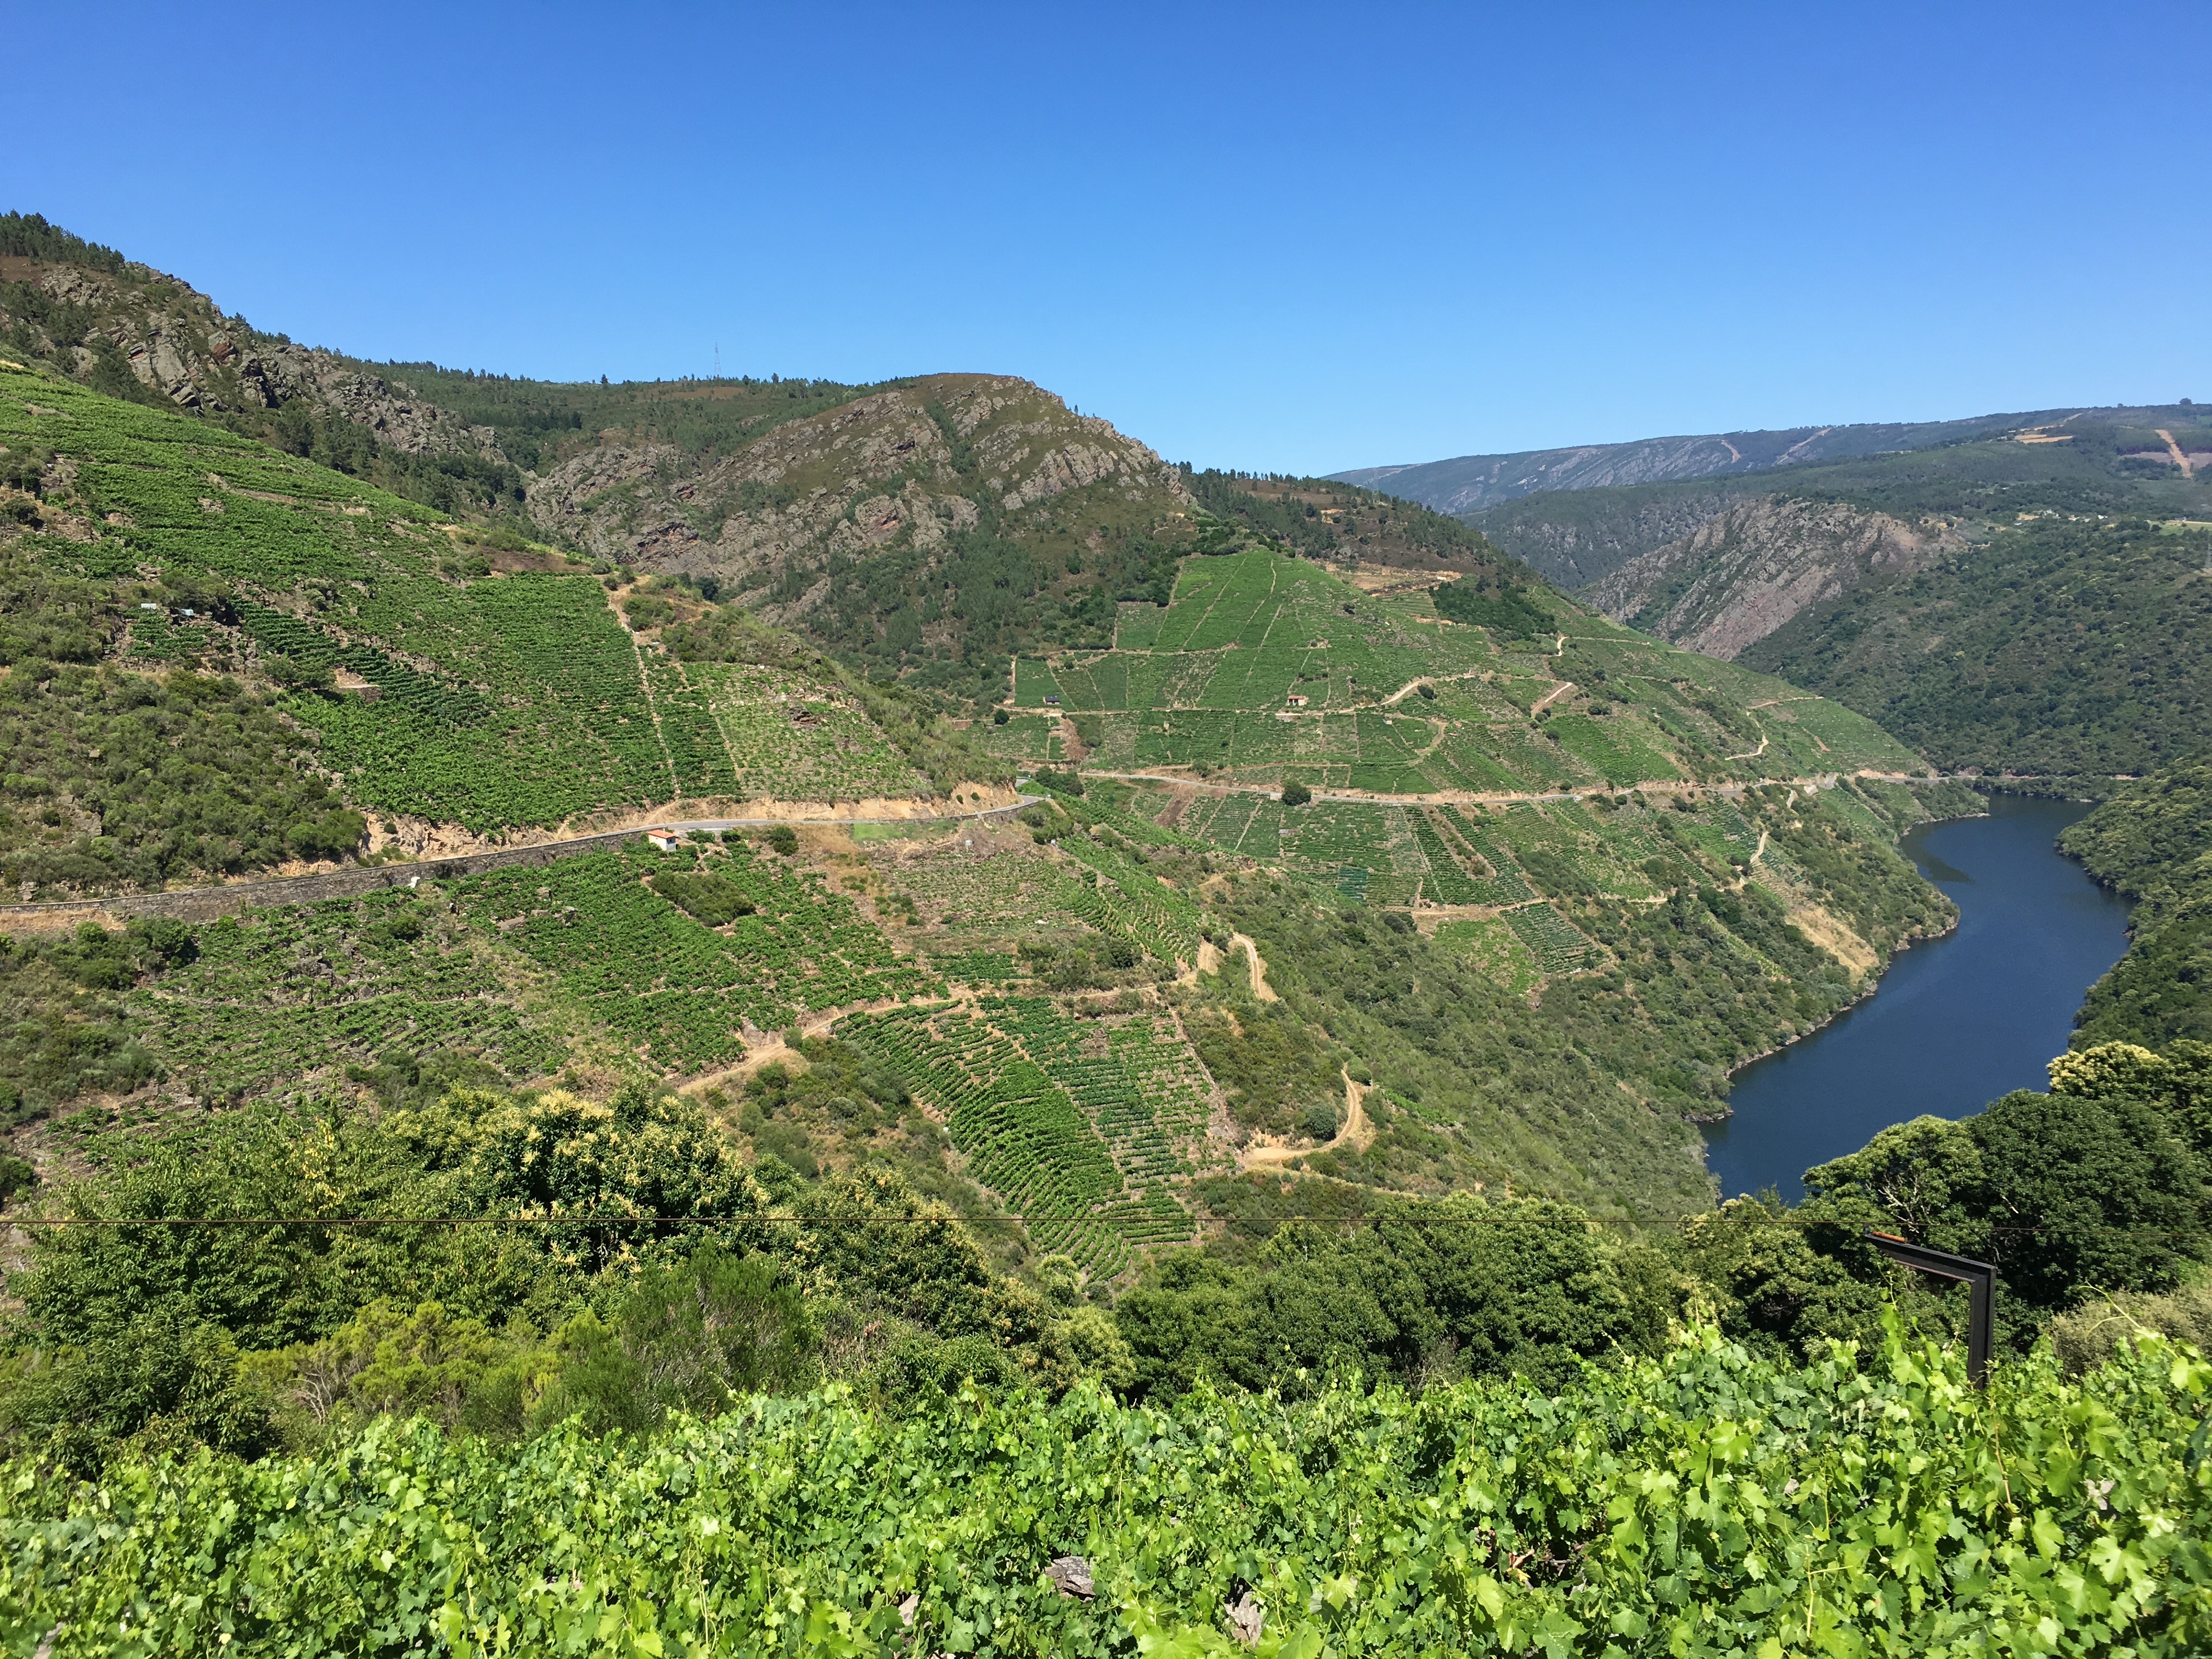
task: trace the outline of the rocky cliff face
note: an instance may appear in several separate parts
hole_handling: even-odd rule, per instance
[[[1911,525],[1892,516],[1836,503],[1765,496],[1734,504],[1688,533],[1630,562],[1587,590],[1584,596],[1604,613],[1707,655],[1729,659],[1814,604],[1830,599],[1875,573],[1912,574],[1965,544],[1951,521],[1936,517]]]
[[[276,410],[301,398],[315,410],[369,428],[385,443],[406,453],[465,455],[505,462],[491,428],[469,426],[455,415],[416,396],[410,388],[323,350],[305,348],[254,330],[241,319],[224,316],[211,300],[176,278],[134,262],[118,274],[64,263],[0,258],[0,330],[82,382],[95,382],[104,366],[118,365],[141,386],[184,409],[204,413]]]
[[[1631,560],[1693,532],[1746,492],[1717,480],[1713,486],[1677,485],[1597,491],[1553,492],[1513,500],[1464,517],[1463,520],[1559,586],[1575,590],[1599,582]]]
[[[1190,502],[1177,473],[1149,448],[1099,419],[1078,416],[1048,392],[1014,377],[946,374],[859,398],[826,412],[780,426],[730,455],[696,462],[668,445],[605,445],[574,458],[530,485],[528,510],[540,527],[604,556],[665,573],[707,577],[742,591],[777,582],[786,592],[769,610],[787,619],[805,615],[827,592],[827,567],[838,557],[856,562],[899,550],[929,555],[955,532],[974,529],[988,517],[1013,538],[1067,518],[1079,500],[1086,519],[1118,518],[1143,526],[1186,513]],[[824,574],[793,592],[793,578],[820,568]]]

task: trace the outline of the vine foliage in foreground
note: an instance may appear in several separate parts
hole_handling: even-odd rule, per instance
[[[2202,1653],[2212,1638],[2212,1481],[2203,1413],[2212,1364],[2154,1336],[2075,1382],[2045,1356],[2002,1367],[1987,1394],[1966,1387],[1954,1355],[1907,1341],[1893,1316],[1886,1352],[1865,1364],[1846,1346],[1798,1371],[1765,1365],[1709,1330],[1616,1374],[1595,1370],[1557,1399],[1508,1379],[1407,1394],[1343,1381],[1306,1404],[1198,1390],[1170,1407],[1123,1407],[1096,1390],[993,1401],[969,1390],[939,1411],[888,1420],[857,1409],[841,1390],[746,1407],[641,1442],[562,1432],[504,1449],[386,1422],[321,1459],[120,1462],[101,1486],[64,1490],[20,1464],[5,1480],[1,1637],[11,1652],[94,1653],[997,1653],[1235,1655],[1222,1607],[1248,1594],[1266,1610],[1258,1651],[1267,1658],[1540,1651],[1546,1655]],[[1042,1570],[1062,1553],[1091,1559],[1097,1600],[1062,1598]]]

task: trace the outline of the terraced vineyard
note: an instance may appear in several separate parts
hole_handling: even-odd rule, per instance
[[[959,964],[980,964],[1013,974],[1019,946],[1074,933],[1064,897],[1073,883],[1069,871],[1040,849],[1002,850],[983,856],[955,846],[903,857],[887,852],[874,854],[870,866],[888,885],[913,902],[915,927],[906,937],[937,971],[962,982],[977,983]]]
[[[256,910],[198,929],[198,956],[125,1000],[139,1038],[184,1093],[197,1097],[287,1091],[396,1050],[413,1056],[439,1051],[489,1063],[515,1079],[554,1072],[579,1043],[630,1054],[660,1071],[701,1072],[743,1058],[745,1030],[777,1030],[808,1011],[942,992],[939,979],[893,951],[884,935],[817,875],[782,868],[735,848],[689,853],[599,852],[352,899]],[[719,928],[706,926],[646,884],[653,877],[711,869],[753,907]]]
[[[349,671],[378,690],[376,699],[302,693],[289,706],[354,804],[487,831],[555,824],[591,810],[747,794],[835,799],[911,794],[926,786],[874,726],[819,684],[761,671],[680,665],[635,646],[596,578],[543,568],[463,578],[451,574],[453,544],[429,510],[185,416],[106,398],[69,383],[0,368],[0,446],[51,447],[73,462],[94,540],[42,544],[73,574],[105,579],[147,570],[225,594],[237,624],[143,612],[131,619],[127,651],[142,662],[234,664],[279,654],[312,669]]]
[[[1068,908],[1100,933],[1124,939],[1147,954],[1166,963],[1188,964],[1197,961],[1200,911],[1197,904],[1125,858],[1085,837],[1072,837],[1062,843],[1071,858],[1084,866],[1094,880],[1078,879],[1064,884],[1060,893]]]
[[[1020,1214],[1038,1248],[1066,1254],[1094,1277],[1121,1271],[1135,1247],[1189,1239],[1195,1225],[1172,1191],[1174,1184],[1218,1165],[1201,1163],[1210,1096],[1204,1073],[1170,1015],[1148,1012],[1129,1017],[1076,1018],[1042,998],[987,998],[970,1006],[922,1006],[843,1019],[838,1033],[895,1068],[920,1098],[940,1113],[975,1177],[990,1185]]]
[[[1422,895],[1442,905],[1466,905],[1482,902],[1482,886],[1468,874],[1461,860],[1449,848],[1430,811],[1420,811],[1411,816],[1412,827],[1428,866],[1428,877],[1422,885]]]
[[[1194,901],[1111,848],[1085,836],[1066,838],[1058,858],[1042,849],[999,849],[982,855],[956,847],[919,856],[878,855],[872,866],[889,887],[911,900],[922,930],[908,936],[914,946],[953,978],[963,978],[951,964],[981,957],[1013,958],[1024,945],[1054,940],[1075,942],[1087,932],[1127,942],[1140,955],[1170,965],[1196,962],[1201,911]]]
[[[412,1054],[445,1049],[489,1061],[514,1078],[526,1078],[555,1069],[565,1050],[557,1024],[547,1018],[530,978],[465,930],[450,927],[435,897],[395,890],[364,897],[251,912],[199,929],[198,958],[126,999],[130,1014],[181,1092],[200,1099],[277,1089],[350,1065],[368,1065],[392,1049]]]
[[[694,1073],[734,1062],[744,1054],[744,1028],[780,1030],[802,1012],[942,991],[939,981],[899,954],[848,897],[831,892],[819,876],[781,867],[736,843],[725,848],[662,854],[626,848],[471,877],[457,885],[456,905],[472,922],[497,934],[553,979],[563,999],[584,1009],[621,1044],[665,1068]],[[646,884],[654,875],[709,870],[736,888],[754,908],[719,927],[706,927]]]
[[[712,711],[736,774],[735,793],[741,799],[854,800],[870,797],[908,796],[927,792],[927,781],[864,715],[824,684],[793,672],[750,665],[690,663],[679,668],[690,688]]]
[[[1257,548],[1237,555],[1187,558],[1170,607],[1126,606],[1114,650],[1017,661],[1008,693],[1013,718],[987,739],[1000,751],[1039,762],[1060,759],[1056,723],[1037,717],[1043,711],[1080,713],[1098,732],[1088,764],[1107,769],[1202,767],[1228,777],[1397,794],[1504,792],[1759,775],[1742,761],[1767,736],[1769,750],[1805,768],[1911,767],[1915,759],[1870,725],[1834,705],[1809,703],[1778,683],[1657,644],[1547,596],[1565,639],[1515,640],[1440,618],[1425,590],[1370,594],[1312,563]],[[1562,689],[1576,692],[1540,722],[1534,705]],[[1432,696],[1403,696],[1422,680]]]
[[[1455,955],[1473,959],[1493,981],[1509,993],[1518,994],[1532,988],[1540,981],[1542,969],[1540,958],[1510,927],[1504,916],[1481,918],[1455,917],[1439,923],[1434,935],[1437,945]]]
[[[643,654],[647,682],[661,742],[671,763],[672,793],[676,798],[743,799],[744,792],[711,705],[709,692],[697,670],[660,654],[656,648]]]
[[[1370,592],[1312,563],[1258,547],[1233,556],[1187,557],[1168,607],[1124,605],[1115,649],[1018,661],[1009,684],[1010,720],[990,738],[1005,752],[1056,761],[1062,714],[1084,724],[1092,792],[1085,815],[1146,846],[1213,848],[1287,871],[1340,905],[1494,908],[1498,917],[1485,948],[1510,979],[1599,967],[1607,956],[1550,901],[1648,902],[1683,884],[1741,878],[1759,842],[1741,811],[1714,795],[1672,812],[1612,800],[1644,784],[1748,785],[1780,769],[1794,776],[1866,768],[1922,770],[1917,759],[1856,715],[1728,664],[1679,652],[1547,596],[1557,628],[1547,638],[1513,638],[1440,618],[1426,590]],[[1763,874],[1795,902],[1814,902],[1778,847]],[[1285,781],[1382,799],[1322,798],[1287,808],[1272,793]],[[1075,892],[1068,908],[1103,932],[1118,928],[1103,901]],[[1102,770],[1182,775],[1192,787],[1098,779]],[[1887,840],[1889,831],[1869,812],[1863,833]],[[1583,799],[1529,801],[1558,792]]]
[[[1547,902],[1515,908],[1504,913],[1507,922],[1536,955],[1545,974],[1565,973],[1584,965],[1597,947]]]

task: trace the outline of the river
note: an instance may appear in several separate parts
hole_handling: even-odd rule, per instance
[[[1862,1147],[1879,1129],[1927,1113],[1956,1120],[2012,1090],[2045,1088],[2046,1061],[2064,1049],[2085,990],[2125,951],[2127,907],[2054,848],[2055,836],[2090,810],[2084,805],[1996,794],[1989,817],[1919,826],[1903,837],[1900,847],[1960,908],[1960,925],[1949,934],[1895,955],[1875,994],[1813,1035],[1743,1069],[1730,1091],[1734,1118],[1705,1128],[1707,1161],[1726,1197],[1774,1187],[1786,1200],[1801,1197],[1803,1170]]]

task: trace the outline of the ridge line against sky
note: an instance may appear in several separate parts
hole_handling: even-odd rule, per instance
[[[558,379],[661,379],[724,371],[866,380],[977,367],[1031,378],[1178,459],[1262,471],[1324,471],[1675,434],[1938,418],[2060,406],[2212,399],[2212,319],[2194,299],[2212,237],[2186,135],[2212,51],[2212,8],[2167,0],[2121,12],[2032,3],[1777,14],[1765,8],[1127,8],[1094,15],[1008,7],[386,7],[372,15],[238,4],[25,14],[11,33],[24,62],[157,63],[197,110],[183,143],[170,97],[102,97],[97,120],[70,121],[65,79],[41,80],[1,169],[4,199],[180,276],[258,325],[357,354]]]

